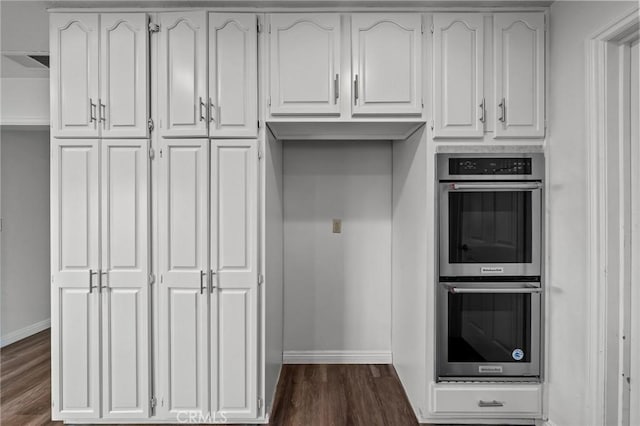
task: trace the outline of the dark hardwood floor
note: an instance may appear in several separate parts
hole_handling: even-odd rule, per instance
[[[410,426],[417,425],[416,421],[395,371],[391,365],[284,365],[279,383],[270,424],[281,426],[384,426]],[[61,425],[61,422],[52,422],[50,407],[51,396],[50,381],[50,331],[46,330],[33,336],[0,349],[0,424],[4,426],[41,425]]]

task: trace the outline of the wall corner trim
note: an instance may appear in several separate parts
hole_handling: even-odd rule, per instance
[[[38,322],[1,336],[0,339],[0,348],[4,347],[11,344],[35,334],[51,327],[51,320],[47,319],[42,321]]]

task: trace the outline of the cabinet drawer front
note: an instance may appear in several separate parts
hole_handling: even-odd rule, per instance
[[[271,77],[270,93],[271,99],[270,114],[275,115],[340,115],[339,92],[335,86],[339,84],[340,64],[340,14],[275,14],[270,16],[270,65]]]
[[[541,387],[536,385],[506,385],[501,387],[491,386],[483,386],[454,385],[450,386],[433,388],[433,412],[440,414],[466,414],[494,416],[515,415],[522,415],[537,416],[541,414]]]

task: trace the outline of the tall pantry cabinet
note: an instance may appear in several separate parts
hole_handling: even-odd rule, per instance
[[[148,52],[147,15],[143,13],[52,14],[50,29],[51,51],[52,128],[51,161],[52,297],[52,400],[54,418],[144,418],[149,416],[150,379],[149,208],[149,169],[147,129],[148,107]]]
[[[263,398],[260,392],[259,263],[258,251],[259,173],[257,118],[257,15],[196,12],[160,12],[151,21],[146,13],[52,13],[51,18],[51,138],[52,308],[52,385],[53,418],[68,421],[157,419],[174,421],[185,412],[195,412],[206,422],[258,420],[261,415]],[[157,71],[158,93],[150,92],[150,75]],[[158,38],[153,58],[150,54],[150,37]],[[152,114],[149,107],[156,96],[159,109]]]

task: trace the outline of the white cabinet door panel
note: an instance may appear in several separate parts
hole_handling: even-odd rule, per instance
[[[484,132],[485,108],[483,86],[483,74],[484,20],[482,14],[434,14],[434,21],[435,102],[434,113],[434,137],[482,137]]]
[[[213,315],[215,315],[212,352],[214,369],[212,373],[212,382],[215,387],[213,394],[213,409],[218,419],[242,419],[253,418],[257,416],[258,336],[257,330],[258,326],[257,314],[258,310],[257,297],[257,286],[248,283],[246,288],[219,288],[212,297]]]
[[[544,137],[544,13],[507,13],[494,15],[495,88],[495,101],[497,106],[496,137]]]
[[[204,137],[208,136],[207,99],[207,32],[205,12],[164,12],[158,14],[160,27],[158,56],[159,72],[159,109],[160,117],[159,130],[161,135],[167,137]]]
[[[102,137],[147,137],[148,101],[148,40],[147,15],[143,13],[106,13],[101,15],[101,66],[100,74],[101,86],[101,114]]]
[[[52,162],[51,169],[52,273],[54,277],[54,283],[66,286],[77,286],[88,289],[89,270],[97,271],[99,267],[98,248],[99,240],[98,216],[99,195],[98,179],[99,165],[98,140],[61,140],[53,139],[51,149]]]
[[[422,55],[421,14],[352,14],[352,53],[354,97],[353,114],[391,114],[418,115],[422,113]]]
[[[238,286],[244,287],[257,280],[257,223],[258,201],[257,186],[258,180],[257,169],[258,157],[256,140],[213,140],[211,158],[211,195],[212,199],[211,230],[211,267],[217,274],[218,283],[221,287]]]
[[[339,75],[341,71],[341,57],[340,14],[271,14],[270,19],[270,41],[271,99],[270,114],[275,115],[340,115],[339,92]]]
[[[211,266],[216,273],[214,284],[218,287],[214,290],[211,303],[213,323],[212,344],[213,363],[212,382],[217,385],[213,393],[213,409],[220,418],[250,418],[257,416],[257,275],[257,271],[258,165],[257,140],[213,140],[212,144],[211,177],[212,210],[211,219]]]
[[[51,84],[51,109],[52,119],[51,136],[56,137],[98,137],[99,133],[97,118],[97,107],[99,95],[98,78],[98,60],[99,21],[98,14],[63,14],[53,13],[50,18]]]
[[[205,139],[182,140],[164,139],[161,143],[161,151],[159,167],[159,268],[161,276],[159,290],[160,387],[160,396],[165,404],[158,407],[158,414],[165,418],[175,418],[179,411],[187,410],[208,413],[209,402],[208,311],[208,290],[206,286],[206,272],[208,268],[208,181],[209,141]]]
[[[99,319],[98,270],[99,266],[98,249],[99,245],[98,222],[98,140],[69,140],[51,139],[51,212],[52,232],[51,236],[52,286],[52,413],[54,419],[69,418],[96,418],[100,417],[99,358]]]
[[[149,291],[148,287],[149,267],[149,187],[148,140],[103,140],[101,144],[102,226],[102,296],[103,416],[110,418],[143,418],[149,416],[149,362]]]
[[[257,15],[238,13],[233,14],[209,13],[209,53],[210,137],[257,137],[257,54]]]

